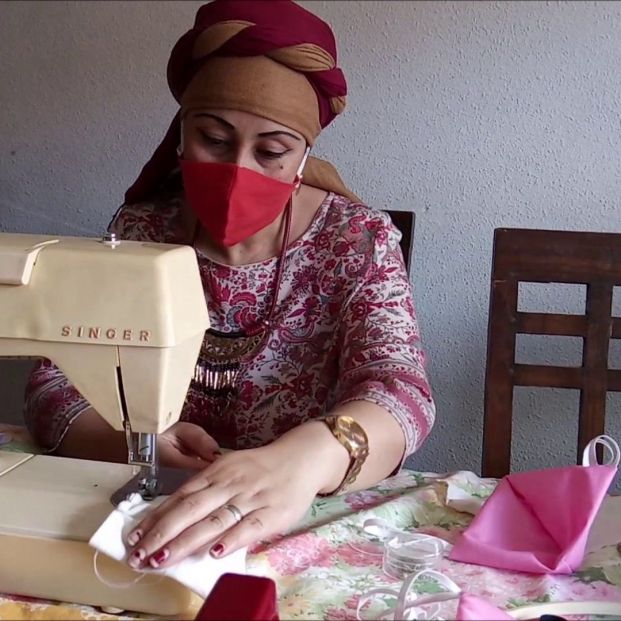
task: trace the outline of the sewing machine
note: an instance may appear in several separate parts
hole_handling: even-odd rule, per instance
[[[125,432],[128,449],[128,465],[0,452],[0,591],[168,615],[182,614],[198,604],[187,589],[167,578],[145,579],[130,589],[107,588],[93,573],[93,550],[88,547],[88,540],[112,509],[111,494],[135,478],[144,497],[152,498],[161,492],[155,438],[178,420],[208,323],[206,304],[194,251],[188,246],[120,241],[112,235],[93,239],[0,233],[0,357],[47,357],[59,367],[90,404],[114,429]],[[103,557],[100,562],[109,580],[123,582],[135,575],[124,565]]]

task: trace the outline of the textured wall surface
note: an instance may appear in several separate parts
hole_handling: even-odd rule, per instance
[[[511,226],[614,231],[620,229],[621,73],[621,2],[391,2],[319,1],[302,3],[333,24],[339,41],[341,62],[350,82],[349,110],[321,137],[316,151],[333,159],[354,189],[373,207],[412,210],[417,214],[414,275],[415,293],[438,409],[438,421],[433,435],[412,463],[416,468],[435,470],[479,468],[489,280],[493,228]],[[96,235],[103,230],[122,195],[162,136],[176,107],[165,83],[165,66],[171,46],[192,21],[198,2],[10,2],[0,3],[0,230]],[[516,467],[531,467],[572,461],[578,397],[568,392],[519,390],[517,394]],[[530,338],[519,342],[520,358],[571,364],[580,360],[581,346],[572,339]],[[554,286],[545,291],[533,285],[526,290],[527,309],[583,309],[579,290]],[[18,403],[22,370],[0,365],[0,392]],[[612,429],[619,438],[621,398],[611,397]],[[612,351],[620,367],[621,346]]]

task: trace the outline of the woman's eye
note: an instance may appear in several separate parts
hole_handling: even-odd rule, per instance
[[[276,151],[264,150],[259,150],[258,153],[261,157],[268,159],[277,159],[283,157],[287,152],[286,150],[280,152]]]
[[[201,136],[206,143],[213,146],[222,146],[226,144],[226,140],[224,139],[201,132]]]

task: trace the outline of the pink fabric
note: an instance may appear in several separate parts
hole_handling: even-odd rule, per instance
[[[182,419],[202,426],[225,448],[249,448],[263,445],[306,420],[315,418],[350,400],[367,400],[382,406],[398,420],[406,436],[406,457],[418,448],[431,430],[435,411],[426,374],[411,289],[399,245],[400,236],[387,215],[331,194],[324,202],[306,233],[290,245],[275,317],[275,328],[266,348],[253,361],[242,378],[239,398],[224,416],[214,418],[206,408],[202,393],[191,387],[182,414]],[[270,302],[276,259],[239,267],[219,265],[199,254],[199,264],[213,328],[228,332],[251,326],[265,314]],[[26,418],[32,434],[44,446],[53,450],[70,424],[88,405],[55,366],[45,361],[36,367],[26,390]],[[123,206],[113,226],[120,238],[169,242],[181,242],[180,197],[164,202]]]
[[[504,611],[495,606],[489,602],[483,599],[473,595],[463,593],[460,597],[458,607],[456,613],[456,621],[497,621],[512,620],[513,618]]]
[[[453,560],[511,570],[542,574],[549,573],[571,574],[581,565],[590,528],[617,470],[614,466],[593,465],[557,468],[511,474],[502,479],[471,524],[457,541],[448,557]]]

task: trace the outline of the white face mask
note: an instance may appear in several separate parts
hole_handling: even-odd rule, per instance
[[[129,588],[147,576],[152,575],[166,576],[175,580],[205,599],[221,575],[227,573],[246,574],[246,549],[244,548],[219,559],[214,559],[207,548],[200,554],[193,555],[169,567],[158,569],[152,569],[136,572],[136,579],[126,583],[111,582],[102,575],[97,565],[98,554],[102,553],[120,562],[127,562],[130,551],[125,543],[127,535],[135,528],[148,512],[158,506],[165,497],[151,501],[144,501],[140,494],[134,493],[120,503],[110,514],[91,538],[88,544],[96,550],[93,562],[96,576],[103,583],[112,588]]]

